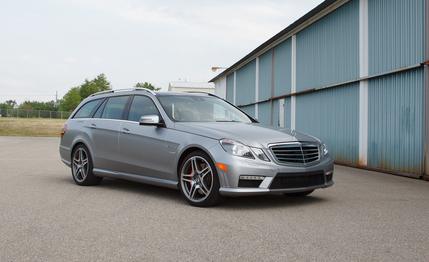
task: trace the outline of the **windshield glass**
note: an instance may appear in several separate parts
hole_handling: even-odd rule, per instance
[[[159,96],[158,98],[165,111],[172,120],[180,122],[235,122],[252,123],[251,119],[242,112],[233,106],[222,100],[213,96],[179,95],[168,95],[164,96]]]

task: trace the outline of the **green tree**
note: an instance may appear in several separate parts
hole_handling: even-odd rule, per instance
[[[91,80],[89,80],[85,79],[85,82],[80,86],[80,90],[79,90],[81,99],[84,99],[94,93],[111,89],[110,82],[109,82],[104,74],[100,74],[95,78]]]
[[[57,107],[54,101],[45,102],[33,101],[26,101],[22,103],[21,103],[18,108],[20,109],[29,110],[37,110],[56,111],[57,109]]]
[[[2,103],[0,103],[0,115],[2,114],[6,114],[6,110],[13,109],[17,104],[15,100],[7,100],[6,102]]]
[[[137,82],[134,87],[139,88],[144,88],[155,91],[158,91],[162,88],[158,88],[154,86],[150,83],[146,82],[142,83],[141,82]]]
[[[80,93],[80,87],[73,87],[75,88],[71,88],[64,96],[60,102],[60,103],[59,107],[61,111],[72,111],[78,106],[82,99]]]

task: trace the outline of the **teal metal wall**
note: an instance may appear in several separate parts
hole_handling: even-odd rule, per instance
[[[255,117],[255,105],[251,105],[249,106],[241,106],[240,109],[249,115],[253,117]]]
[[[271,96],[272,80],[272,50],[269,50],[264,54],[259,57],[259,101],[262,101],[270,98]]]
[[[355,165],[358,163],[359,149],[359,84],[351,84],[345,86],[323,90],[297,97],[296,118],[296,129],[303,132],[313,135],[319,138],[327,144],[331,153],[338,162],[348,164]]]
[[[421,174],[423,171],[424,147],[424,86],[423,69],[419,69],[374,79],[369,82],[369,113],[368,146],[368,163],[369,167],[406,173],[415,174]]]
[[[371,75],[387,72],[396,69],[415,65],[424,62],[424,19],[425,15],[424,0],[368,0],[369,47],[369,71]]]
[[[234,74],[231,74],[226,77],[226,100],[231,103],[233,103],[233,96],[234,78]]]
[[[271,125],[275,127],[279,127],[280,122],[279,119],[279,100],[277,99],[272,101],[272,123]]]
[[[334,12],[316,22],[296,35],[296,49],[297,91],[301,91],[311,88],[316,88],[357,79],[359,75],[359,0],[353,0],[339,8]]]
[[[274,96],[278,96],[288,94],[290,94],[291,90],[291,41],[292,40],[288,39],[274,48]]]
[[[287,128],[291,128],[291,98],[289,97],[287,98],[285,98],[284,111],[284,127]]]
[[[255,102],[255,85],[256,61],[254,60],[241,68],[236,72],[236,103],[239,105],[249,104]]]
[[[367,167],[418,176],[424,172],[425,116],[424,100],[425,92],[423,66],[417,66],[426,60],[425,55],[426,42],[425,13],[429,0],[368,0],[368,63],[369,79],[361,80],[359,74],[359,0],[350,0],[332,12],[300,31],[296,33],[296,90],[299,94],[294,94],[296,100],[295,129],[318,137],[328,144],[336,162],[359,166],[359,115],[362,111],[359,107],[359,97],[360,81],[368,81],[368,136]],[[247,104],[258,102],[258,120],[265,125],[279,126],[281,116],[284,116],[284,126],[291,128],[292,42],[290,37],[257,56],[260,64],[256,65],[256,58],[236,71],[236,104],[241,105],[243,110],[253,116],[256,114],[256,106]],[[227,76],[226,95],[228,101],[233,101],[233,73]],[[255,101],[256,78],[258,80],[258,101]],[[285,100],[284,109],[279,108],[280,98]],[[366,90],[366,82],[362,83],[362,90]],[[259,76],[255,76],[257,65],[259,69]],[[405,71],[392,73],[400,69]],[[364,108],[366,103],[362,101]]]
[[[265,103],[260,103],[258,106],[258,121],[263,124],[268,125],[270,125],[271,117],[271,102],[263,102]]]

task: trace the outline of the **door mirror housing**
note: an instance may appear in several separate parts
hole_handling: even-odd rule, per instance
[[[139,121],[140,126],[141,125],[148,126],[159,126],[157,127],[165,126],[163,121],[162,120],[158,115],[144,115],[143,117],[142,115]]]

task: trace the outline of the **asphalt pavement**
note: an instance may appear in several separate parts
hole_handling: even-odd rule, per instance
[[[69,169],[61,163],[58,153],[58,138],[40,138],[0,137],[0,261],[334,261],[429,261],[429,182],[340,166],[335,167],[334,179],[336,183],[333,187],[317,191],[307,198],[287,198],[282,195],[233,198],[227,199],[222,205],[212,208],[198,208],[190,206],[183,201],[178,191],[118,180],[104,180],[101,185],[93,187],[79,187],[74,184]]]

